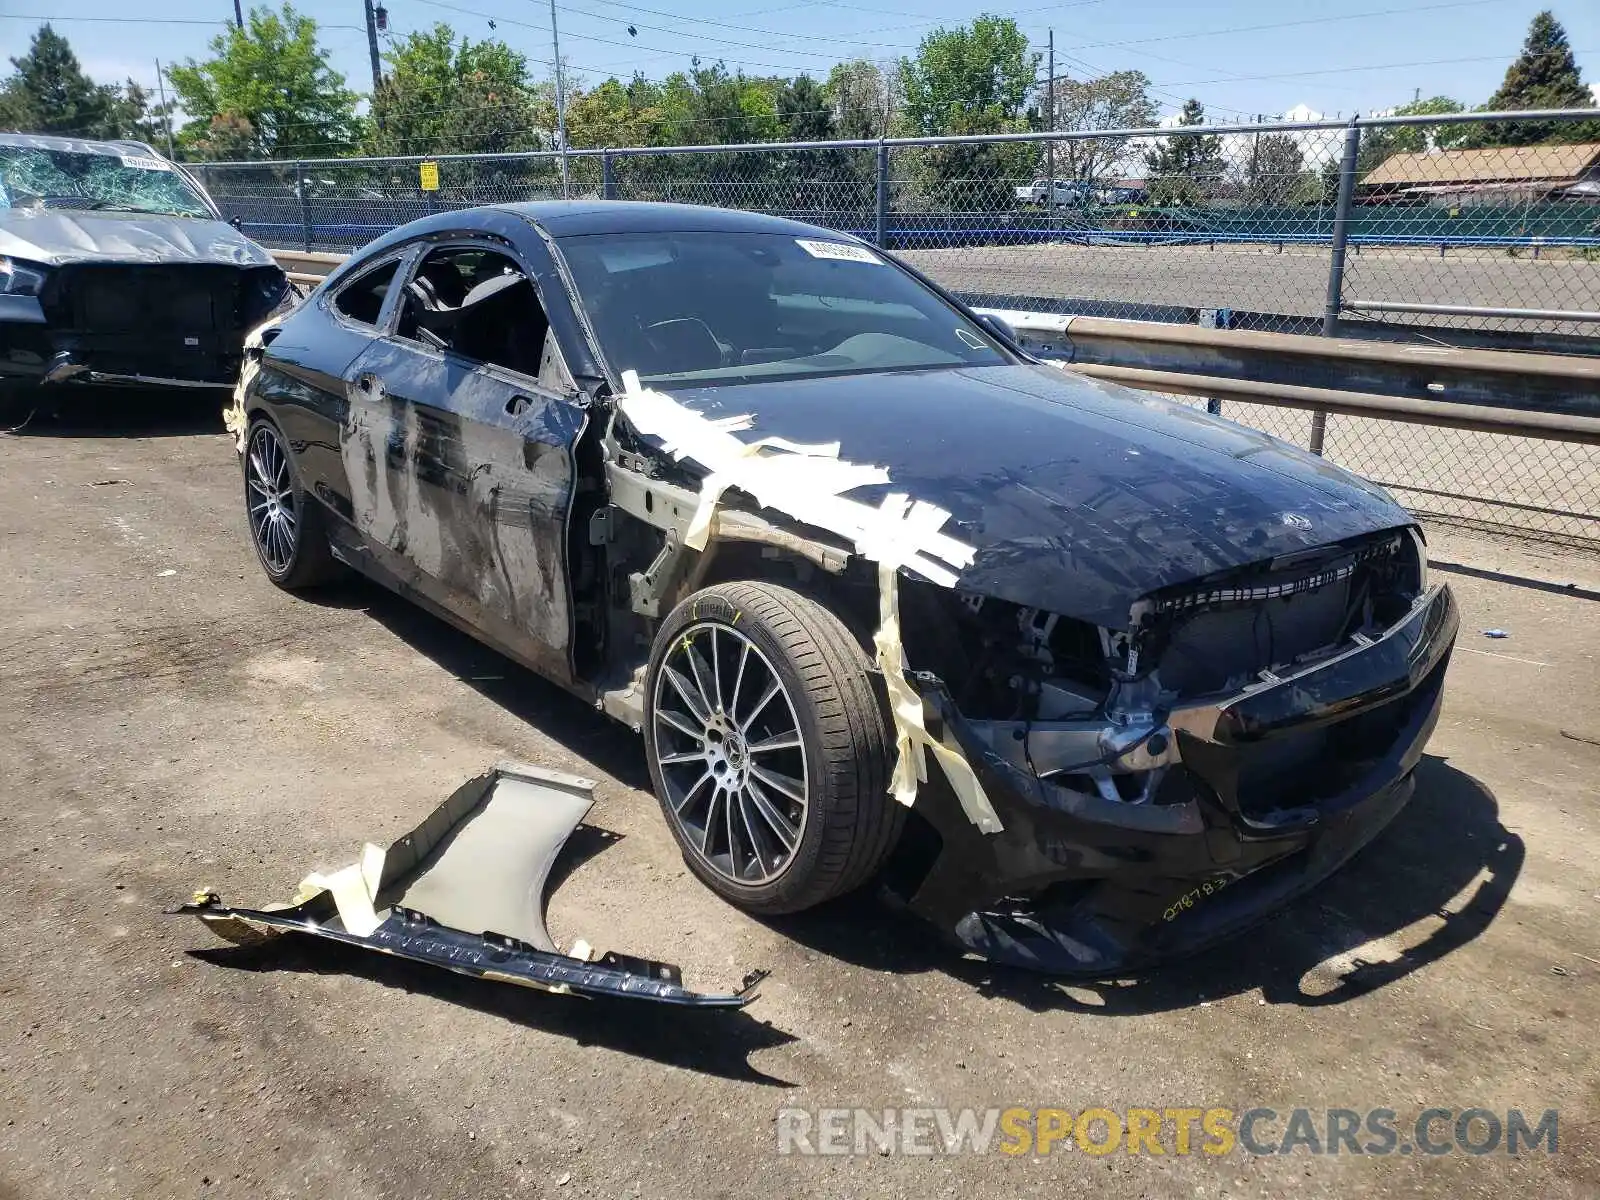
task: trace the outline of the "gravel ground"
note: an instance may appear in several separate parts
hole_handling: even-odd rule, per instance
[[[39,423],[0,443],[0,701],[5,954],[0,963],[0,1196],[810,1196],[1592,1197],[1599,1192],[1600,840],[1593,804],[1600,763],[1600,564],[1442,532],[1433,556],[1450,561],[1465,620],[1442,717],[1411,809],[1338,877],[1240,943],[1145,978],[1070,988],[960,960],[869,898],[766,924],[729,910],[687,874],[648,794],[641,749],[627,733],[416,609],[359,583],[301,600],[270,587],[248,549],[231,446],[208,415],[144,416],[128,397],[119,416],[75,428]],[[202,884],[244,903],[286,898],[299,878],[409,828],[460,781],[507,756],[599,779],[587,851],[552,899],[555,936],[680,962],[692,987],[728,987],[757,965],[774,974],[744,1013],[697,1013],[528,993],[309,942],[253,952],[222,946],[198,923],[161,914]],[[775,1153],[775,1113],[783,1105],[820,1106],[1393,1107],[1405,1125],[1423,1107],[1561,1110],[1557,1154],[1327,1157],[1022,1155],[793,1157]],[[1565,593],[1531,585],[1523,576],[1578,582]]]

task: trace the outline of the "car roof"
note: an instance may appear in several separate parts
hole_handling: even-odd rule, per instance
[[[698,205],[634,201],[583,200],[513,203],[492,206],[518,215],[540,227],[555,239],[589,234],[682,232],[765,233],[799,236],[849,237],[810,224],[765,214]]]
[[[157,155],[155,149],[146,143],[127,139],[89,139],[20,132],[0,133],[0,146],[16,146],[33,149],[73,151],[88,148],[100,150],[137,150],[148,155]]]

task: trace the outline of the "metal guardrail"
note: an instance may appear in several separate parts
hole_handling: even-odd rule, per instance
[[[1600,359],[1340,339],[987,309],[1011,323],[1028,351],[1069,363],[1083,373],[1155,390],[1521,436],[1600,444]]]

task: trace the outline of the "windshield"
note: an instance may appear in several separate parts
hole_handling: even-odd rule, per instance
[[[52,208],[149,213],[209,218],[212,214],[203,199],[176,170],[159,158],[129,153],[68,150],[0,145],[0,207],[42,206]]]
[[[677,232],[572,236],[559,241],[604,354],[615,371],[636,370],[643,381],[707,386],[878,371],[996,365],[1011,361],[982,330],[907,273],[860,244],[776,234]]]

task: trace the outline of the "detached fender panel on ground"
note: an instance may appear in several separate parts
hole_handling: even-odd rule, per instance
[[[752,1000],[764,972],[749,973],[736,992],[698,993],[685,989],[678,966],[617,953],[593,956],[581,941],[571,954],[558,953],[543,923],[544,893],[549,873],[564,844],[592,806],[592,782],[577,777],[515,764],[502,764],[458,788],[423,823],[385,850],[369,845],[358,862],[337,872],[307,876],[289,906],[235,909],[207,888],[175,912],[195,914],[224,939],[246,945],[286,932],[304,933],[436,966],[478,978],[556,992],[636,998],[686,1006],[740,1007]]]

